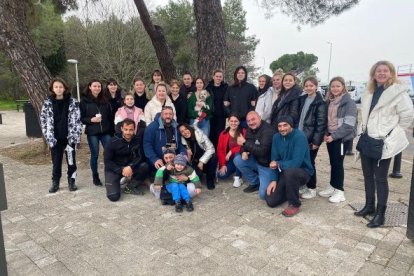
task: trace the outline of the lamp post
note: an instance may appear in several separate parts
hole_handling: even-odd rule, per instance
[[[328,73],[328,78],[327,83],[329,83],[330,79],[330,69],[331,65],[332,49],[332,42],[328,41],[327,42],[329,45],[330,43],[330,53],[329,58]]]
[[[73,64],[75,64],[76,81],[77,89],[77,98],[79,102],[80,100],[80,92],[79,85],[78,68],[78,60],[74,59],[68,59],[67,62]]]

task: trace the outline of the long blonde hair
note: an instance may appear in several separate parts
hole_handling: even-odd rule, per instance
[[[391,77],[384,86],[385,89],[392,85],[393,84],[398,82],[397,77],[396,70],[394,66],[391,62],[387,61],[378,61],[371,67],[369,75],[370,79],[368,83],[368,92],[373,93],[377,85],[377,83],[375,79],[375,72],[378,66],[383,65],[387,66],[391,73]]]
[[[332,98],[331,91],[331,86],[332,82],[337,81],[341,83],[344,87],[344,91],[343,89],[342,94],[344,94],[348,92],[347,87],[345,83],[345,81],[343,77],[338,76],[333,78],[332,78],[329,83],[328,90],[327,94],[326,92],[325,100],[330,100]]]

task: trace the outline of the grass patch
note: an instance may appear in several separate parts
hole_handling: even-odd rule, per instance
[[[6,99],[0,99],[0,110],[15,110],[16,108],[16,104],[14,100]]]

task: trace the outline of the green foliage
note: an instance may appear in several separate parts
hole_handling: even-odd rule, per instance
[[[17,74],[13,71],[11,63],[5,56],[5,54],[0,52],[0,99],[15,99],[20,97],[23,93],[20,80]]]
[[[285,72],[294,71],[297,75],[301,74],[306,71],[309,71],[312,67],[318,61],[318,57],[313,54],[308,54],[301,51],[295,54],[286,54],[282,56],[276,60],[271,63],[269,67],[273,72],[280,68]]]

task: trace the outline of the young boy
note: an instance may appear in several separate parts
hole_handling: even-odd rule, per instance
[[[187,166],[187,156],[179,154],[174,158],[174,164],[168,164],[164,166],[157,170],[155,177],[154,185],[162,185],[163,181],[164,172],[166,169],[169,173],[169,178],[166,185],[167,190],[172,194],[173,199],[175,202],[175,208],[176,212],[183,212],[183,207],[181,202],[181,198],[186,201],[186,209],[190,212],[194,210],[191,198],[184,183],[178,181],[177,176],[179,175],[183,175],[187,176],[192,183],[197,187],[201,187],[200,180],[196,173],[191,166]]]

